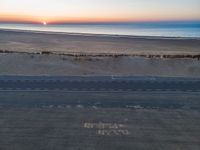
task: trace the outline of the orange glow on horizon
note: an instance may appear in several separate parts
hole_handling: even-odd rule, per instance
[[[109,23],[116,22],[144,22],[163,21],[171,21],[192,20],[198,20],[198,18],[192,18],[188,19],[182,18],[181,19],[175,16],[172,18],[166,18],[164,19],[158,16],[155,18],[156,17],[136,16],[134,17],[130,16],[124,17],[126,16],[110,17],[109,16],[104,18],[102,17],[68,17],[62,16],[64,17],[42,17],[23,15],[15,14],[11,15],[5,14],[0,14],[0,22],[12,22],[27,23],[46,24],[67,23],[100,23],[105,22]]]
[[[200,1],[198,0],[140,0],[100,0],[59,0],[61,1],[53,0],[0,0],[0,22],[21,22],[38,23],[40,24],[44,22],[50,23],[80,23],[117,22],[141,22],[164,21],[177,21],[181,20],[185,21],[190,20],[200,20],[200,13],[199,9]]]

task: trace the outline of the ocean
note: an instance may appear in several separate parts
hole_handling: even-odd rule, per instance
[[[49,24],[45,25],[41,24],[16,24],[0,23],[0,29],[17,29],[21,30],[42,31],[59,32],[68,33],[78,33],[99,34],[118,35],[139,36],[150,36],[171,37],[182,37],[195,38],[199,38],[200,36],[200,22],[157,22],[151,23],[153,22],[149,23],[113,23],[105,24],[107,23],[95,24]]]

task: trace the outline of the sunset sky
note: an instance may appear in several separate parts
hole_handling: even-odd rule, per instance
[[[36,23],[45,22],[49,23],[64,22],[68,23],[75,22],[126,22],[157,21],[196,20],[200,20],[200,0],[0,0],[0,22],[32,22]]]

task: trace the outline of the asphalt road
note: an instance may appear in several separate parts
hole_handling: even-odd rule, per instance
[[[130,77],[112,76],[79,76],[61,77],[39,76],[36,77],[32,76],[0,76],[0,91],[92,91],[96,92],[100,91],[105,92],[114,91],[118,92],[119,91],[123,92],[132,91],[168,91],[175,92],[173,91],[188,92],[200,92],[200,78],[175,78],[153,77],[134,77],[128,76]]]
[[[59,150],[63,150],[67,149],[74,150],[82,149],[87,150],[139,150],[143,149],[154,150],[158,149],[167,150],[175,150],[179,149],[184,150],[200,150],[199,142],[200,136],[200,79],[190,78],[172,78],[150,77],[128,77],[112,76],[97,77],[91,76],[61,77],[39,76],[0,76],[0,150],[50,150],[54,149]]]

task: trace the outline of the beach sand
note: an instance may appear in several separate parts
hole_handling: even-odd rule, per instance
[[[3,75],[63,75],[61,76],[70,75],[132,75],[139,76],[137,75],[148,76],[172,76],[195,77],[200,77],[200,62],[196,59],[163,59],[155,58],[133,57],[127,57],[129,56],[115,58],[109,57],[83,57],[79,58],[67,56],[51,55],[24,54],[19,54],[15,53],[9,54],[5,53],[0,55],[0,74]]]
[[[52,33],[39,33],[20,31],[10,31],[0,30],[0,74],[23,75],[133,75],[166,76],[173,76],[196,77],[200,77],[200,62],[198,59],[200,55],[200,40],[198,39],[150,37],[125,37],[101,35],[89,35],[85,34],[81,35]]]
[[[200,54],[200,39],[173,38],[153,37],[148,37],[118,36],[101,35],[83,34],[63,34],[47,32],[42,32],[38,33],[25,31],[15,31],[9,30],[11,31],[0,30],[0,50],[7,50],[23,52],[36,52],[47,51],[67,54],[70,53],[81,53],[104,54],[109,54],[107,53],[114,54]]]

